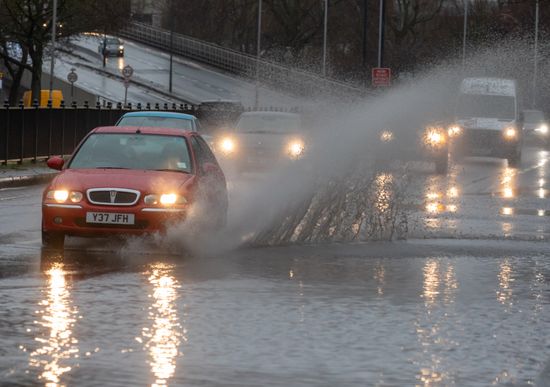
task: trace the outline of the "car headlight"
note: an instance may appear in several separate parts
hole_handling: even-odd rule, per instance
[[[512,127],[507,127],[504,131],[504,137],[508,140],[512,140],[516,138],[517,136],[517,132],[516,128]]]
[[[293,158],[297,158],[303,155],[303,154],[305,147],[304,142],[300,140],[294,140],[289,143],[287,148],[289,156]]]
[[[185,196],[172,193],[167,193],[163,194],[149,194],[144,197],[144,203],[148,205],[161,205],[165,206],[178,205],[182,205],[187,203]]]
[[[124,48],[124,46],[123,45],[119,45],[119,50],[123,50]]]
[[[394,139],[394,135],[392,131],[386,130],[385,130],[380,133],[380,140],[383,142],[389,142],[393,140]]]
[[[448,129],[448,133],[449,137],[455,137],[459,136],[462,132],[462,127],[461,127],[458,125],[451,125]]]
[[[83,194],[77,191],[59,190],[52,190],[47,192],[46,199],[54,200],[59,203],[64,203],[68,200],[74,203],[80,202],[83,198]]]
[[[446,136],[444,134],[442,129],[440,128],[429,127],[426,131],[424,137],[424,142],[425,144],[433,147],[437,147],[442,145],[445,144],[446,140]]]
[[[535,129],[535,131],[544,135],[547,135],[549,130],[548,126],[545,124],[543,124],[541,125]]]
[[[230,154],[234,153],[236,149],[236,145],[235,141],[231,138],[229,137],[225,137],[224,139],[223,137],[219,143],[219,149],[225,154]]]

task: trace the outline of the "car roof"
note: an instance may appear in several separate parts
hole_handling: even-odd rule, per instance
[[[182,113],[174,112],[152,111],[139,111],[137,112],[130,112],[126,113],[121,117],[158,117],[171,118],[189,120],[193,120],[197,118],[193,115]]]
[[[189,137],[192,135],[197,135],[197,132],[172,128],[154,127],[147,127],[125,126],[104,126],[102,127],[98,127],[92,130],[91,133],[127,134],[134,133],[138,131],[142,134],[148,134],[165,135],[172,136]]]

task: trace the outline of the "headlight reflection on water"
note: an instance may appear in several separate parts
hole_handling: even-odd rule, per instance
[[[48,278],[48,287],[46,293],[46,298],[39,303],[41,309],[36,312],[41,317],[35,321],[39,328],[45,328],[47,332],[34,339],[42,345],[30,354],[29,364],[34,367],[39,367],[43,369],[38,379],[44,380],[46,386],[50,387],[65,386],[60,377],[72,369],[69,359],[79,357],[78,340],[73,337],[73,329],[77,319],[77,309],[72,306],[70,288],[66,280],[67,273],[64,269],[63,264],[58,263],[53,265],[51,269],[45,272]]]
[[[145,344],[145,349],[150,353],[148,362],[155,379],[151,386],[166,386],[169,379],[174,376],[176,368],[176,361],[179,354],[179,346],[183,338],[185,342],[185,331],[180,324],[175,303],[178,297],[179,283],[172,274],[174,266],[162,263],[157,263],[150,266],[150,270],[145,273],[149,282],[153,287],[153,292],[149,296],[153,302],[149,309],[149,318],[152,322],[152,326],[143,328],[142,334]]]

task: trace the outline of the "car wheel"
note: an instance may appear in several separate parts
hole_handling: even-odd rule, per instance
[[[59,249],[63,249],[64,248],[65,236],[63,233],[49,232],[42,230],[42,245],[47,248]]]
[[[436,160],[435,165],[435,169],[437,174],[442,175],[446,175],[448,171],[448,157],[446,156],[444,157],[439,158],[441,159]]]
[[[510,156],[507,158],[509,167],[515,168],[520,166],[521,162],[522,154],[521,149],[519,150],[517,150],[514,155]]]

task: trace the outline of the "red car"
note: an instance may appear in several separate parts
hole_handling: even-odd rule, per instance
[[[104,236],[116,234],[145,234],[164,230],[167,223],[184,219],[195,202],[204,203],[202,215],[213,221],[202,223],[218,227],[225,224],[228,203],[225,176],[206,142],[196,132],[186,132],[179,129],[136,127],[101,127],[93,130],[83,139],[67,163],[61,157],[53,157],[48,160],[48,167],[61,171],[44,191],[42,211],[42,241],[44,246],[58,248],[64,247],[65,236]]]

